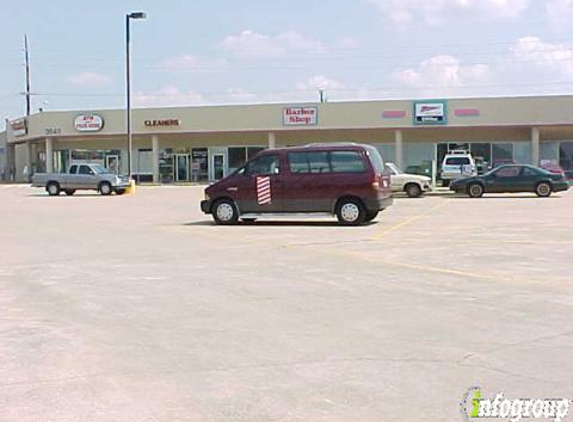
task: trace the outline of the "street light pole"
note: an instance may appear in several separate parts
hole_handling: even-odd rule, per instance
[[[142,12],[133,12],[126,15],[125,22],[126,44],[126,126],[128,146],[127,156],[128,158],[128,174],[131,181],[133,167],[132,164],[132,149],[133,145],[132,138],[132,127],[131,104],[131,39],[130,22],[132,19],[137,20],[143,20],[147,18],[146,14]]]

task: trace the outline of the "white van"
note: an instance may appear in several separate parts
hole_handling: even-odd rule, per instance
[[[465,177],[472,177],[477,175],[477,169],[475,161],[472,156],[468,151],[456,150],[446,154],[442,163],[441,172],[441,176],[444,186],[448,186],[451,181]]]

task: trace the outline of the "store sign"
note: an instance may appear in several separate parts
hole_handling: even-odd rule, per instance
[[[423,102],[414,102],[414,125],[447,125],[447,105],[446,101],[423,101]]]
[[[10,126],[13,134],[13,136],[18,137],[25,136],[28,132],[27,121],[24,117],[20,119],[14,120],[10,122]]]
[[[104,125],[104,119],[100,115],[96,114],[81,114],[76,117],[74,121],[74,125],[75,129],[79,132],[97,132],[103,129]]]
[[[318,125],[318,107],[288,107],[283,110],[283,124],[286,126],[301,126]]]
[[[143,124],[147,127],[169,127],[178,126],[182,125],[180,119],[160,119],[156,120],[145,120]]]

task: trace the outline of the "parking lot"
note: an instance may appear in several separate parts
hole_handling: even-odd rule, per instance
[[[573,397],[573,327],[573,191],[542,200],[532,195],[495,195],[477,199],[448,196],[432,196],[419,199],[399,198],[371,224],[361,227],[339,227],[334,218],[283,219],[229,227],[217,226],[199,210],[201,187],[139,187],[136,195],[104,197],[90,193],[51,198],[41,190],[22,186],[0,186],[0,421],[306,421],[461,421],[460,402],[466,389],[479,385],[491,395],[501,391],[511,397]]]

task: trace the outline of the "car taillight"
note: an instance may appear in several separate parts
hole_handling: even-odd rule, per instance
[[[380,182],[376,181],[372,183],[372,187],[375,189],[379,189],[380,187]]]

